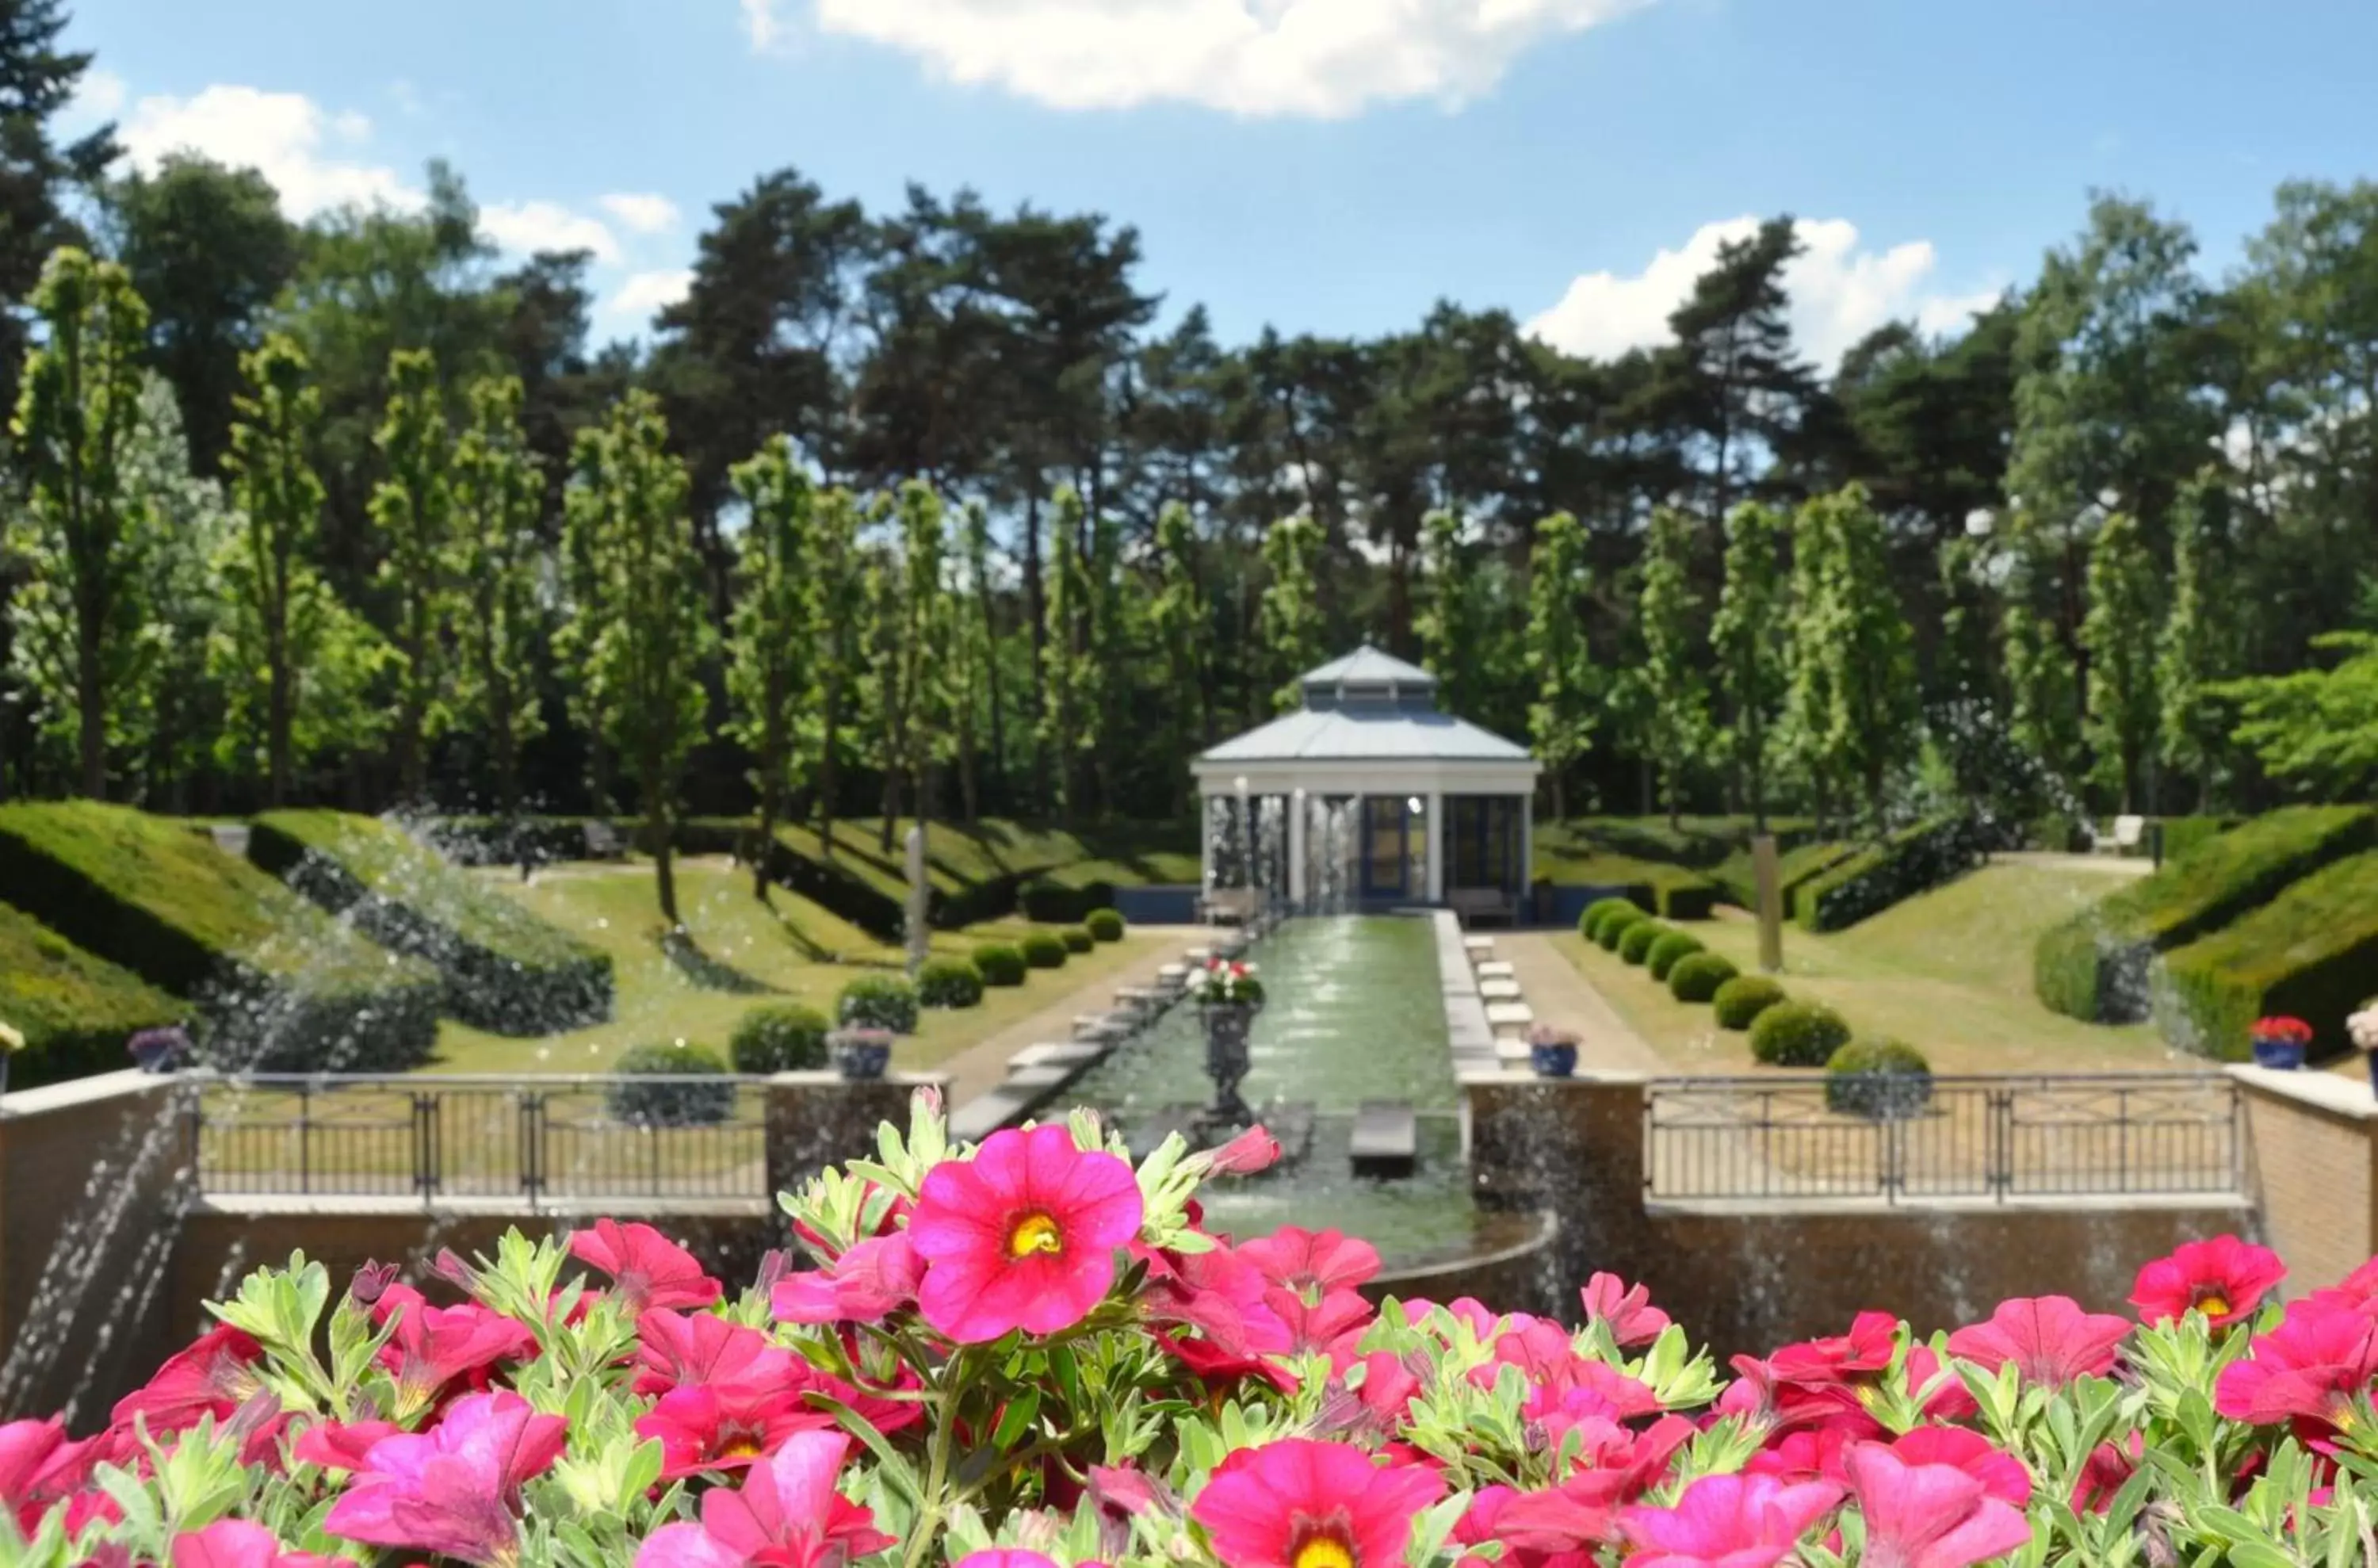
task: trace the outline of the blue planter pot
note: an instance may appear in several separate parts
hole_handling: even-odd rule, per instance
[[[1531,1046],[1531,1055],[1533,1069],[1538,1076],[1565,1080],[1573,1076],[1577,1065],[1578,1048],[1574,1043],[1538,1043]]]
[[[870,1081],[881,1080],[885,1076],[892,1053],[892,1043],[886,1041],[851,1040],[846,1039],[836,1043],[834,1048],[836,1068],[844,1079],[854,1081]]]
[[[2253,1060],[2258,1067],[2276,1070],[2300,1070],[2304,1066],[2307,1048],[2302,1044],[2290,1042],[2259,1040],[2252,1042]]]

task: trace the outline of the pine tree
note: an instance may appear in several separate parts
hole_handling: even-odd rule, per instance
[[[127,488],[123,463],[140,419],[147,310],[123,268],[65,247],[44,267],[32,304],[43,325],[41,343],[26,357],[12,431],[28,483],[27,507],[15,535],[32,573],[20,609],[19,664],[47,705],[74,716],[81,793],[105,799],[113,709],[140,680],[154,645],[145,633],[147,561],[159,544],[146,501]]]
[[[2118,790],[2123,812],[2152,808],[2146,773],[2153,762],[2162,717],[2155,681],[2160,609],[2155,565],[2131,513],[2116,512],[2106,518],[2092,547],[2088,570],[2089,608],[2081,631],[2091,662],[2086,735],[2097,759],[2094,778]]]
[[[1525,659],[1532,697],[1528,709],[1531,740],[1550,784],[1554,820],[1567,819],[1566,776],[1585,752],[1594,731],[1603,683],[1593,663],[1580,608],[1590,588],[1585,531],[1573,515],[1560,512],[1537,524],[1531,558]]]
[[[407,350],[393,354],[389,364],[389,396],[376,444],[387,471],[371,496],[369,513],[386,545],[379,580],[395,608],[390,640],[398,654],[399,695],[393,735],[399,790],[408,803],[426,800],[428,749],[444,725],[448,678],[443,634],[451,606],[451,452],[436,360],[426,351]]]
[[[774,436],[754,457],[730,469],[730,483],[748,509],[748,521],[739,539],[739,597],[733,610],[727,653],[727,687],[731,715],[727,731],[751,754],[758,813],[753,858],[754,897],[766,900],[776,826],[785,819],[791,792],[799,784],[798,729],[811,699],[818,615],[812,525],[813,496],[809,477],[796,462],[789,437]]]
[[[1689,580],[1693,524],[1681,511],[1664,507],[1654,511],[1646,544],[1639,607],[1651,717],[1648,749],[1659,775],[1661,799],[1673,826],[1680,818],[1690,771],[1706,751],[1709,732],[1708,693],[1695,657],[1705,639],[1698,600]]]
[[[2221,781],[2222,765],[2229,751],[2228,726],[2211,690],[2236,673],[2232,628],[2226,609],[2228,599],[2216,586],[2222,570],[2217,549],[2226,492],[2216,471],[2206,471],[2182,488],[2173,511],[2172,598],[2160,638],[2155,681],[2160,704],[2160,756],[2167,766],[2195,779],[2197,809],[2204,810]]]
[[[544,621],[536,599],[542,555],[536,534],[546,491],[545,476],[522,428],[524,391],[517,378],[486,378],[469,388],[470,425],[455,445],[450,489],[459,597],[467,609],[458,627],[462,654],[458,682],[458,706],[467,727],[486,739],[498,813],[509,822],[522,809],[522,752],[545,728],[534,691],[536,649]]]
[[[1782,513],[1753,501],[1735,506],[1726,520],[1728,546],[1724,560],[1724,582],[1711,634],[1730,713],[1721,742],[1746,788],[1757,833],[1766,832],[1769,778],[1778,712],[1786,695],[1786,673],[1778,633],[1784,621],[1781,551],[1790,524]]]
[[[1295,709],[1303,699],[1297,678],[1323,661],[1323,619],[1317,597],[1317,581],[1323,539],[1319,523],[1302,513],[1277,521],[1264,538],[1260,554],[1269,577],[1257,614],[1257,642],[1262,661],[1274,691],[1273,709],[1282,713]]]

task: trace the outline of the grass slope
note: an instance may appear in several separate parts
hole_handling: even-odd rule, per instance
[[[326,810],[269,813],[253,821],[247,851],[251,861],[392,949],[419,957],[438,969],[445,985],[444,1011],[473,1025],[503,1033],[534,1034],[601,1020],[608,1012],[612,995],[611,960],[603,952],[561,932],[410,838],[402,828],[377,819]]]
[[[129,1036],[138,1031],[182,1022],[190,1008],[128,971],[90,954],[13,908],[0,904],[0,1019],[24,1034],[27,1047],[9,1062],[9,1086],[22,1088],[120,1069],[131,1065],[124,1048]]]

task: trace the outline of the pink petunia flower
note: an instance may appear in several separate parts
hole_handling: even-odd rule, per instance
[[[2052,1388],[2063,1387],[2081,1376],[2104,1376],[2113,1369],[2120,1344],[2132,1331],[2132,1321],[2118,1315],[2088,1313],[2068,1296],[2010,1299],[2000,1304],[1988,1322],[1958,1329],[1948,1339],[1949,1353],[1994,1370],[2012,1362],[2025,1381]]]
[[[186,1531],[174,1537],[170,1547],[170,1568],[356,1568],[350,1560],[284,1550],[279,1538],[262,1526],[236,1519],[223,1519],[198,1531]]]
[[[824,1270],[789,1273],[771,1289],[772,1312],[776,1321],[814,1325],[837,1322],[875,1323],[914,1302],[924,1268],[907,1233],[859,1240]]]
[[[1267,1298],[1269,1288],[1264,1276],[1234,1248],[1223,1244],[1203,1254],[1159,1251],[1135,1245],[1132,1255],[1148,1266],[1147,1284],[1141,1299],[1142,1309],[1151,1322],[1194,1330],[1219,1353],[1231,1358],[1286,1354],[1294,1341],[1290,1330]]]
[[[875,1528],[871,1511],[842,1497],[835,1486],[851,1443],[840,1433],[819,1431],[795,1434],[763,1463],[753,1465],[739,1490],[717,1487],[703,1494],[700,1523],[676,1523],[656,1529],[637,1552],[634,1568],[738,1568],[746,1563],[773,1568],[833,1568],[898,1544]]]
[[[621,1224],[607,1218],[570,1235],[568,1246],[571,1256],[612,1277],[611,1292],[632,1315],[649,1309],[690,1309],[711,1306],[722,1297],[721,1282],[706,1274],[692,1255],[651,1226],[639,1223]]]
[[[1417,1466],[1380,1465],[1370,1454],[1351,1445],[1291,1438],[1232,1453],[1216,1470],[1191,1507],[1191,1517],[1204,1527],[1225,1568],[1398,1568],[1403,1562],[1416,1515],[1445,1494],[1445,1480],[1434,1471]]]
[[[208,1416],[223,1422],[264,1386],[253,1367],[261,1355],[261,1348],[250,1336],[226,1324],[218,1326],[167,1360],[142,1388],[120,1400],[112,1411],[112,1424],[128,1429],[138,1416],[152,1436],[180,1431]]]
[[[1240,1134],[1219,1148],[1208,1152],[1204,1156],[1212,1174],[1255,1174],[1268,1168],[1279,1160],[1282,1151],[1276,1138],[1259,1124]]]
[[[483,1387],[486,1374],[500,1362],[527,1358],[536,1351],[536,1339],[525,1324],[472,1302],[450,1308],[432,1308],[417,1290],[400,1285],[388,1287],[374,1310],[383,1323],[393,1314],[396,1322],[391,1337],[378,1353],[378,1361],[396,1377],[401,1393],[417,1403],[429,1402],[460,1380]]]
[[[2033,1490],[2032,1477],[2021,1459],[2000,1450],[1980,1433],[1968,1429],[1945,1426],[1918,1427],[1890,1442],[1891,1453],[1904,1464],[1947,1465],[1960,1470],[1981,1482],[1986,1493],[2019,1508],[2028,1504]]]
[[[508,1392],[467,1395],[455,1401],[434,1429],[419,1434],[401,1433],[378,1441],[324,1522],[328,1531],[359,1542],[424,1550],[482,1565],[511,1562],[518,1555],[520,1489],[556,1462],[567,1443],[567,1423],[558,1416],[535,1414],[526,1401]]]
[[[1630,1287],[1615,1274],[1596,1272],[1580,1293],[1587,1321],[1608,1323],[1615,1344],[1624,1347],[1651,1344],[1672,1324],[1669,1315],[1651,1304],[1648,1287],[1639,1284]]]
[[[971,1161],[943,1161],[926,1175],[907,1234],[926,1266],[919,1295],[922,1316],[935,1330],[960,1344],[986,1343],[1018,1329],[1043,1335],[1072,1328],[1088,1315],[1113,1285],[1116,1250],[1135,1236],[1144,1216],[1143,1201],[1131,1167],[1111,1153],[1080,1151],[1063,1125],[993,1133]]]
[[[685,1313],[656,1309],[644,1312],[637,1321],[639,1346],[634,1393],[655,1396],[674,1389],[691,1386],[774,1386],[793,1375],[793,1355],[771,1344],[759,1330],[707,1312]]]
[[[1868,1538],[1860,1568],[1962,1568],[2009,1553],[2032,1539],[2032,1526],[2019,1508],[1990,1494],[1985,1481],[1954,1465],[1905,1463],[1881,1443],[1866,1443],[1853,1449],[1845,1461]]]
[[[959,1561],[955,1568],[1061,1568],[1053,1560],[1039,1552],[1015,1548],[995,1548],[971,1553]]]
[[[1265,1303],[1285,1327],[1291,1353],[1327,1355],[1335,1370],[1341,1373],[1353,1364],[1356,1345],[1375,1319],[1376,1310],[1367,1299],[1351,1290],[1332,1290],[1313,1302],[1283,1286],[1273,1285],[1265,1292]]]
[[[92,1441],[67,1440],[63,1417],[24,1419],[0,1425],[0,1504],[13,1512],[22,1534],[30,1538],[49,1510],[85,1484],[93,1460]]]
[[[2366,1393],[2378,1370],[2378,1327],[2368,1311],[2317,1296],[2292,1303],[2276,1328],[2252,1340],[2249,1356],[2224,1368],[2215,1381],[2215,1405],[2224,1417],[2262,1425],[2296,1419],[2339,1427],[2348,1418],[2355,1398]]]
[[[1843,1487],[1826,1480],[1792,1484],[1761,1475],[1727,1474],[1706,1476],[1689,1484],[1673,1508],[1627,1507],[1621,1512],[1620,1526],[1627,1538],[1644,1550],[1627,1559],[1631,1568],[1771,1568],[1790,1555],[1809,1527],[1842,1501]]]
[[[2139,1272],[2131,1299],[2144,1323],[2156,1324],[2173,1320],[2192,1309],[2204,1314],[2210,1327],[2220,1328],[2250,1317],[2284,1276],[2287,1269],[2275,1252],[2229,1235],[2184,1244],[2168,1256],[2145,1264]]]
[[[2108,1511],[2116,1495],[2130,1481],[2144,1458],[2144,1435],[2132,1430],[2121,1446],[2103,1441],[2091,1453],[2075,1482],[2070,1504],[2076,1513],[2101,1514]]]
[[[1381,1267],[1379,1254],[1370,1243],[1330,1230],[1313,1232],[1291,1226],[1278,1229],[1272,1236],[1241,1244],[1237,1252],[1270,1283],[1314,1306],[1337,1292],[1351,1292],[1375,1276]]]
[[[1639,1436],[1608,1420],[1587,1419],[1575,1429],[1585,1436],[1579,1468],[1551,1489],[1516,1495],[1500,1512],[1499,1526],[1508,1545],[1529,1553],[1589,1554],[1616,1538],[1620,1509],[1637,1502],[1666,1475],[1675,1453],[1694,1436],[1695,1424],[1682,1416],[1663,1416]]]
[[[801,1400],[797,1385],[733,1384],[684,1386],[667,1393],[633,1424],[637,1435],[663,1442],[665,1480],[708,1472],[743,1468],[776,1451],[794,1433],[833,1428],[834,1416]]]
[[[325,1469],[362,1471],[370,1449],[382,1439],[397,1434],[402,1429],[390,1422],[371,1420],[344,1424],[327,1419],[310,1420],[298,1433],[293,1449],[296,1460]]]

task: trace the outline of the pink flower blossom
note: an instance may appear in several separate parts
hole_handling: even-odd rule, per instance
[[[1580,1293],[1587,1321],[1607,1323],[1615,1343],[1623,1347],[1651,1344],[1672,1324],[1668,1314],[1651,1304],[1648,1287],[1639,1285],[1630,1287],[1615,1274],[1596,1272]]]
[[[1852,1449],[1845,1463],[1867,1531],[1861,1568],[1962,1568],[2009,1553],[2031,1539],[2031,1526],[2020,1509],[1990,1494],[1985,1481],[1954,1465],[1905,1463],[1881,1443],[1865,1443]]]
[[[1195,1330],[1218,1353],[1232,1358],[1285,1354],[1293,1342],[1290,1329],[1268,1301],[1266,1278],[1235,1248],[1219,1245],[1205,1253],[1160,1252],[1135,1245],[1134,1256],[1148,1265],[1148,1282],[1141,1300],[1142,1309],[1151,1322]]]
[[[286,1550],[270,1530],[248,1521],[223,1519],[198,1531],[180,1533],[173,1539],[170,1549],[171,1568],[355,1568],[350,1560]]]
[[[401,1391],[418,1402],[431,1400],[456,1381],[465,1380],[483,1387],[486,1375],[499,1362],[526,1358],[537,1349],[534,1335],[520,1321],[471,1302],[450,1308],[431,1308],[418,1291],[399,1284],[385,1290],[374,1312],[383,1323],[393,1314],[396,1322],[390,1340],[379,1350],[378,1360],[395,1375]]]
[[[871,1511],[842,1497],[835,1485],[850,1446],[850,1439],[832,1431],[796,1433],[763,1463],[753,1465],[739,1490],[716,1487],[703,1494],[700,1523],[676,1523],[655,1531],[637,1552],[635,1568],[739,1568],[744,1564],[763,1564],[769,1568],[833,1568],[898,1544],[894,1538],[876,1530]]]
[[[138,1416],[151,1435],[162,1435],[188,1428],[206,1416],[223,1422],[263,1386],[253,1368],[262,1350],[250,1336],[226,1324],[218,1326],[167,1360],[144,1387],[120,1400],[112,1411],[112,1422],[128,1430]]]
[[[1259,1173],[1276,1164],[1281,1155],[1281,1149],[1276,1138],[1260,1124],[1240,1134],[1219,1148],[1207,1152],[1205,1157],[1212,1173],[1243,1175]]]
[[[2071,1503],[2076,1513],[2102,1514],[2108,1510],[2116,1495],[2131,1479],[2144,1457],[2144,1439],[2141,1433],[2132,1430],[2122,1446],[2102,1441],[2091,1453],[2075,1483]]]
[[[796,1432],[833,1428],[835,1419],[826,1410],[811,1407],[799,1397],[798,1385],[732,1384],[683,1386],[663,1395],[650,1411],[637,1418],[633,1429],[639,1436],[661,1441],[664,1453],[663,1479],[675,1479],[704,1472],[743,1468],[773,1453]]]
[[[2286,1268],[2275,1252],[2229,1235],[2182,1245],[2168,1257],[2148,1263],[2139,1272],[2131,1299],[2144,1322],[2153,1324],[2170,1321],[2192,1309],[2203,1313],[2210,1327],[2220,1328],[2250,1317],[2285,1275]]]
[[[68,1441],[62,1417],[19,1420],[0,1425],[0,1504],[13,1511],[21,1533],[30,1537],[51,1508],[83,1486],[92,1461],[92,1442]]]
[[[2221,1416],[2255,1424],[2276,1424],[2292,1418],[2339,1427],[2348,1419],[2355,1400],[2365,1393],[2378,1369],[2378,1327],[2368,1311],[2317,1296],[2292,1303],[2274,1331],[2252,1338],[2248,1357],[2223,1368],[2215,1383],[2215,1406]]]
[[[651,1396],[686,1386],[767,1386],[780,1384],[792,1377],[794,1357],[789,1352],[771,1345],[759,1330],[713,1314],[648,1310],[638,1319],[639,1347],[634,1393]]]
[[[1507,1543],[1525,1551],[1554,1554],[1588,1553],[1616,1538],[1619,1509],[1636,1502],[1665,1475],[1675,1453],[1694,1435],[1695,1424],[1681,1416],[1663,1416],[1639,1436],[1606,1420],[1586,1420],[1577,1427],[1586,1436],[1579,1468],[1552,1489],[1517,1495],[1502,1511],[1499,1524]]]
[[[923,1317],[935,1330],[961,1344],[989,1342],[1018,1328],[1043,1335],[1072,1328],[1093,1310],[1114,1283],[1116,1249],[1135,1236],[1143,1218],[1143,1200],[1130,1166],[1110,1153],[1078,1150],[1065,1126],[995,1132],[970,1161],[943,1161],[926,1176],[908,1231],[912,1245],[926,1265],[919,1297]]]
[[[1061,1568],[1053,1560],[1040,1553],[1022,1549],[995,1548],[971,1553],[959,1561],[955,1568]]]
[[[1709,1475],[1690,1483],[1673,1508],[1627,1507],[1620,1515],[1621,1529],[1642,1550],[1628,1558],[1629,1568],[1772,1568],[1791,1554],[1808,1527],[1841,1502],[1843,1488],[1827,1480],[1790,1484],[1764,1475]]]
[[[2033,1489],[2032,1476],[2020,1459],[1997,1448],[1978,1432],[1959,1427],[1935,1426],[1916,1428],[1890,1442],[1891,1453],[1904,1464],[1946,1465],[1959,1469],[1981,1482],[1987,1494],[2021,1508],[2029,1502]]]
[[[569,1244],[571,1256],[612,1277],[611,1292],[632,1315],[649,1309],[687,1309],[706,1307],[721,1299],[721,1282],[707,1275],[691,1254],[650,1225],[638,1223],[622,1224],[607,1218],[596,1221],[591,1228],[571,1233]]]
[[[1398,1568],[1403,1562],[1416,1515],[1444,1494],[1444,1478],[1426,1467],[1380,1465],[1365,1452],[1351,1445],[1291,1438],[1233,1453],[1219,1465],[1191,1507],[1191,1516],[1204,1527],[1225,1568]]]
[[[1334,1370],[1342,1372],[1353,1363],[1355,1346],[1375,1318],[1375,1308],[1352,1290],[1332,1290],[1315,1302],[1277,1285],[1267,1289],[1264,1300],[1286,1329],[1290,1350],[1295,1354],[1321,1354],[1329,1357]]]
[[[823,1270],[791,1273],[775,1284],[771,1292],[772,1312],[776,1321],[810,1324],[844,1322],[876,1323],[914,1302],[924,1267],[905,1232],[859,1241]]]
[[[2113,1369],[2120,1345],[2133,1325],[2119,1315],[2088,1313],[2069,1297],[2050,1296],[2034,1298],[2017,1298],[2001,1303],[1988,1322],[1956,1330],[1948,1339],[1949,1353],[1994,1370],[2012,1362],[2025,1381],[2053,1388],[2065,1386],[2082,1375],[2104,1376]]]
[[[1237,1252],[1272,1285],[1293,1294],[1311,1306],[1335,1292],[1351,1292],[1375,1276],[1380,1269],[1380,1257],[1373,1245],[1329,1229],[1316,1233],[1291,1226],[1239,1246]]]
[[[326,1418],[308,1422],[299,1432],[293,1449],[297,1461],[325,1469],[357,1471],[363,1469],[370,1449],[380,1440],[397,1434],[402,1429],[390,1422],[370,1419],[344,1425]]]
[[[423,1434],[399,1433],[374,1443],[346,1492],[333,1504],[324,1528],[356,1542],[424,1550],[483,1565],[513,1562],[519,1547],[518,1517],[521,1487],[550,1466],[565,1448],[568,1426],[561,1417],[535,1414],[526,1401],[506,1391],[458,1398],[435,1428]]]

